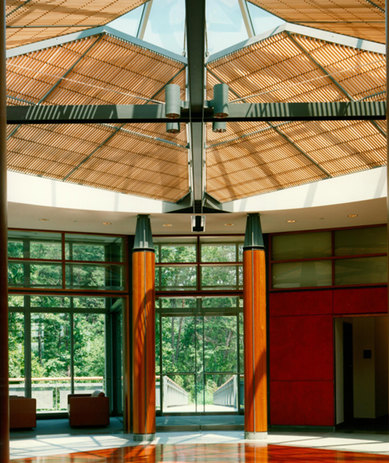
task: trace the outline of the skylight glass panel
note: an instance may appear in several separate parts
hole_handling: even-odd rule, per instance
[[[122,32],[128,34],[132,36],[136,36],[138,31],[139,24],[144,6],[143,5],[135,9],[130,12],[123,15],[111,22],[107,25]]]
[[[254,29],[256,35],[272,31],[285,22],[285,21],[278,17],[273,15],[266,11],[256,6],[249,2],[247,2],[249,12]]]
[[[209,54],[212,54],[242,41],[248,37],[242,16],[238,0],[207,0],[206,6],[207,40],[207,50]]]
[[[153,0],[149,18],[145,31],[144,40],[176,53],[183,54],[184,48],[185,11],[185,4],[184,0]]]

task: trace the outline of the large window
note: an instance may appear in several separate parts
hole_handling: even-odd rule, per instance
[[[123,240],[119,237],[58,233],[9,230],[8,253],[9,259],[8,282],[10,288],[80,289],[105,290],[125,290],[124,277]]]
[[[113,406],[116,411],[121,410],[121,394],[117,392],[121,389],[121,344],[122,314],[125,301],[125,275],[124,242],[121,237],[109,236],[10,230],[8,246],[9,262],[9,362],[10,394],[30,396],[37,399],[37,411],[43,413],[67,411],[67,397],[69,393],[102,390],[115,399]]]
[[[243,282],[242,262],[243,256],[243,236],[203,237],[155,238],[157,267],[156,276],[157,299],[156,348],[156,361],[157,385],[156,394],[157,410],[163,413],[238,413],[243,410],[243,314],[242,288]]]
[[[271,289],[343,286],[354,285],[382,284],[387,282],[387,259],[386,226],[373,226],[371,227],[326,231],[278,234],[271,237]]]
[[[156,291],[200,291],[215,290],[219,291],[226,290],[237,291],[242,290],[243,284],[242,257],[243,248],[242,237],[206,237],[184,238],[175,238],[173,243],[171,238],[159,238],[155,239],[156,255]]]

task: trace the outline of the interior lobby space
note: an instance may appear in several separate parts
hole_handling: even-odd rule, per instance
[[[384,0],[134,0],[86,1],[6,0],[1,14],[0,61],[0,211],[0,462],[167,462],[389,462],[389,378],[387,120],[388,61],[386,57],[388,16]]]

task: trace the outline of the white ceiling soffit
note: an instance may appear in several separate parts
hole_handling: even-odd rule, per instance
[[[206,214],[206,234],[218,233],[231,234],[244,233],[247,212],[260,212],[264,233],[377,224],[386,222],[386,168],[382,167],[367,171],[265,194],[224,204],[225,213]],[[137,214],[150,214],[153,234],[190,234],[190,214],[164,214],[167,204],[159,201],[41,178],[23,174],[8,172],[9,227],[16,228],[74,231],[96,233],[134,234]]]

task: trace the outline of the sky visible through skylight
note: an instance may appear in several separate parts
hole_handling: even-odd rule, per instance
[[[185,9],[185,0],[153,0],[149,18],[143,39],[144,40],[181,55],[184,51]],[[207,0],[206,7],[207,37],[207,53],[212,54],[243,41],[248,38],[238,0]],[[253,27],[256,35],[271,31],[284,22],[279,18],[247,2],[248,9]],[[136,9],[112,22],[110,26],[130,35],[137,36],[144,6]]]

